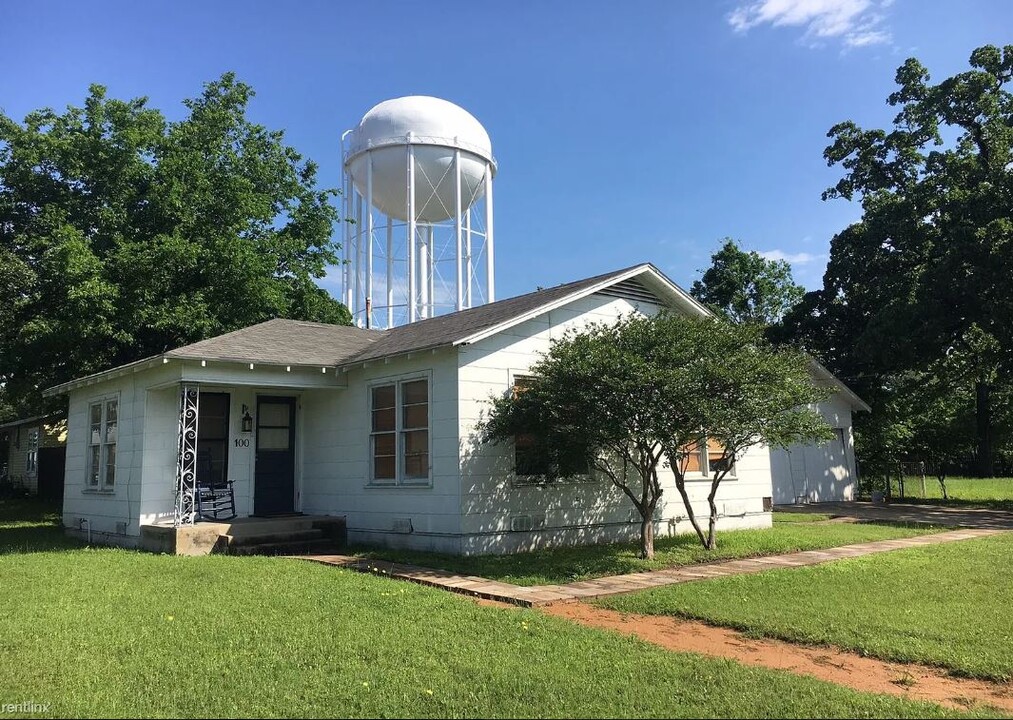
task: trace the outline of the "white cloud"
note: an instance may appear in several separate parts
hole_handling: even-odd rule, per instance
[[[848,49],[891,42],[892,36],[883,26],[884,17],[882,11],[892,4],[892,0],[752,0],[738,6],[726,18],[736,32],[743,33],[760,25],[804,27],[803,41],[813,46],[826,39],[840,40]]]
[[[765,251],[760,251],[758,254],[765,259],[777,261],[783,260],[793,265],[804,265],[821,259],[822,256],[806,252],[792,253],[787,253],[779,249]]]

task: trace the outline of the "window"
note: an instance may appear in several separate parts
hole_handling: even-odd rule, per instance
[[[701,473],[701,444],[699,441],[690,445],[683,446],[682,450],[688,453],[681,459],[681,467],[683,474],[696,474]]]
[[[523,484],[543,482],[547,480],[571,482],[593,482],[597,479],[592,471],[592,461],[589,453],[580,458],[571,457],[562,461],[569,465],[574,474],[560,477],[558,468],[553,468],[550,464],[550,459],[542,450],[539,439],[536,435],[528,433],[514,435],[514,471],[517,482]],[[515,398],[532,387],[534,376],[514,375],[512,391]]]
[[[113,489],[115,481],[115,473],[117,430],[117,399],[114,398],[91,404],[89,410],[90,425],[88,463],[87,487],[93,489]]]
[[[371,481],[378,484],[423,484],[428,482],[430,474],[429,429],[429,405],[428,380],[416,378],[373,386],[370,393],[371,435]]]
[[[703,477],[711,477],[721,469],[722,459],[725,450],[719,443],[711,438],[701,439],[691,445],[683,446],[688,454],[682,458],[682,472],[687,475],[699,475]],[[729,477],[734,475],[734,466],[729,473]]]
[[[26,475],[33,477],[37,474],[38,464],[38,460],[39,438],[40,432],[38,428],[33,428],[28,431],[27,442],[26,465]]]
[[[200,392],[197,445],[197,461],[196,468],[198,485],[204,487],[219,487],[224,485],[227,478],[230,404],[230,395],[226,393]]]
[[[712,474],[724,469],[724,464],[728,461],[723,461],[724,448],[721,444],[710,438],[707,438],[707,457],[708,461],[707,465],[709,473]]]
[[[533,434],[515,434],[514,443],[515,474],[519,477],[543,477],[549,474],[546,458],[538,452],[537,439]],[[531,376],[516,375],[514,379],[512,391],[515,398],[520,394],[531,387],[533,380]]]

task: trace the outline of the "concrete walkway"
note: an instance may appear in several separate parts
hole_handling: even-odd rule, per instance
[[[923,523],[947,527],[987,528],[992,529],[1013,529],[1013,512],[981,508],[972,508],[896,502],[889,504],[875,504],[863,501],[852,502],[830,502],[777,506],[776,511],[806,513],[820,513],[846,517],[853,517],[861,520],[883,522]]]
[[[992,528],[970,528],[903,539],[869,542],[826,549],[729,561],[608,577],[566,584],[523,587],[475,576],[463,576],[447,571],[341,555],[301,555],[292,557],[369,573],[375,573],[485,599],[532,607],[559,602],[569,602],[712,578],[761,572],[773,569],[817,564],[889,551],[972,539],[998,534],[1005,530]]]

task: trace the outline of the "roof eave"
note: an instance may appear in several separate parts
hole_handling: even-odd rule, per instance
[[[846,385],[824,366],[814,358],[810,357],[809,360],[818,375],[829,381],[836,391],[845,397],[854,409],[866,412],[872,412],[871,407]]]
[[[406,357],[417,356],[428,353],[434,353],[440,350],[448,348],[455,347],[457,343],[446,342],[444,343],[437,343],[404,351],[401,351],[360,360],[342,361],[335,366],[336,371],[341,372],[346,372],[356,367],[364,367],[372,364],[381,363],[386,363],[397,358]]]
[[[164,355],[157,355],[128,363],[103,371],[79,378],[45,389],[42,393],[43,397],[55,397],[79,388],[116,378],[134,372],[138,372],[158,364],[162,364],[168,360]]]
[[[580,299],[594,294],[612,285],[646,274],[650,275],[663,290],[670,293],[674,301],[685,309],[694,311],[703,316],[712,316],[712,312],[679,287],[651,264],[645,263],[613,276],[586,288],[581,289],[488,328],[446,344],[456,346],[465,345],[480,341],[529,320]]]

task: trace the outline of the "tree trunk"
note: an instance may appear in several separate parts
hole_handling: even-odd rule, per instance
[[[976,425],[978,465],[978,476],[984,478],[993,477],[993,463],[991,403],[991,384],[983,380],[979,380],[976,384]]]
[[[705,546],[708,550],[712,550],[716,549],[716,535],[717,509],[715,500],[716,486],[708,497],[708,502],[710,511],[708,533],[707,539]]]
[[[642,511],[641,536],[641,558],[649,560],[654,559],[654,539],[653,516],[653,508],[648,510],[646,514]]]
[[[684,482],[677,481],[676,486],[682,498],[687,515],[703,546],[706,548],[708,547],[708,542],[699,523],[696,518],[690,500],[686,491]]]

